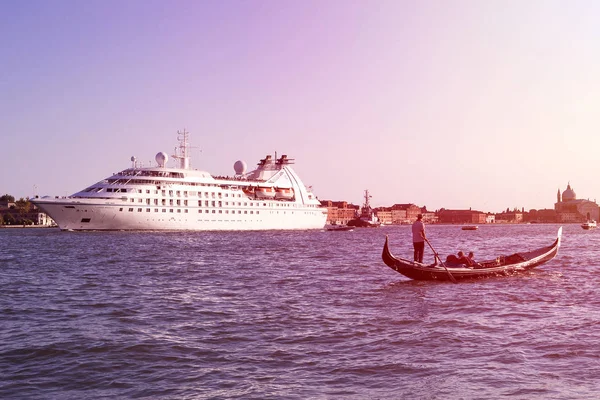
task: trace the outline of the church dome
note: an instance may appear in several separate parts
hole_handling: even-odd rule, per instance
[[[576,194],[571,188],[569,183],[567,187],[567,188],[562,194],[562,199],[563,203],[565,201],[575,200],[576,198]]]

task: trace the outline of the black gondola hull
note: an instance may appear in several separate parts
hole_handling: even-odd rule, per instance
[[[418,263],[393,256],[389,248],[389,241],[387,235],[382,254],[382,258],[385,264],[395,271],[411,279],[429,281],[451,281],[515,275],[530,270],[551,260],[557,255],[561,240],[562,232],[562,226],[558,231],[557,238],[552,245],[529,252],[517,253],[507,257],[499,257],[495,260],[481,262],[481,266],[474,268],[469,268],[465,266],[457,267],[452,267],[437,262],[430,265]]]

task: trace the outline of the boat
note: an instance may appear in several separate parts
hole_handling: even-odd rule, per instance
[[[36,197],[29,200],[51,217],[62,230],[84,231],[89,230],[246,230],[323,229],[327,218],[327,210],[291,167],[294,160],[284,155],[280,157],[268,155],[260,161],[254,170],[246,173],[246,163],[240,160],[234,163],[235,176],[218,176],[190,167],[189,131],[177,131],[178,146],[173,156],[175,166],[167,167],[169,158],[166,153],[160,152],[155,156],[156,165],[144,167],[132,156],[131,167],[114,174],[68,197]]]
[[[462,226],[461,230],[477,230],[478,228],[478,226],[468,225],[466,226]]]
[[[294,192],[292,188],[275,188],[275,198],[277,199],[292,200],[294,197]]]
[[[341,225],[331,224],[333,225],[328,225],[324,228],[328,231],[353,231],[355,227],[346,225]]]
[[[259,198],[275,198],[276,192],[275,194],[275,190],[273,187],[265,186],[258,186],[254,191],[256,197]]]
[[[368,190],[365,190],[365,201],[362,206],[360,214],[354,219],[348,221],[347,225],[354,227],[379,227],[381,224],[376,214],[370,205],[370,199],[372,196],[370,195]]]
[[[560,246],[563,227],[559,227],[556,240],[549,246],[526,252],[520,252],[505,256],[499,256],[492,260],[480,262],[473,267],[468,267],[462,264],[458,265],[442,262],[435,252],[435,262],[430,265],[395,257],[390,251],[387,234],[382,254],[382,258],[385,264],[395,271],[411,279],[426,281],[450,281],[454,282],[461,280],[513,275],[530,270],[551,260],[557,255]]]
[[[582,224],[581,227],[586,230],[595,229],[597,226],[597,224],[595,220],[591,220]]]

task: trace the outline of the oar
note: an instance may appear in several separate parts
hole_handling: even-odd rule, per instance
[[[453,283],[457,283],[456,279],[454,277],[444,264],[439,257],[438,253],[435,250],[427,238],[424,238],[424,239],[427,243],[433,252],[434,253],[434,257],[437,258],[437,259],[441,265],[446,271],[450,278],[450,279]]]

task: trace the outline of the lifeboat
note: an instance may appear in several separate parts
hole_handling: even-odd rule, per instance
[[[255,189],[255,194],[257,198],[274,198],[276,194],[274,188],[272,187],[260,187],[260,186]]]
[[[286,200],[290,200],[294,198],[294,193],[293,189],[289,188],[277,188],[275,192],[275,198],[278,199]]]

